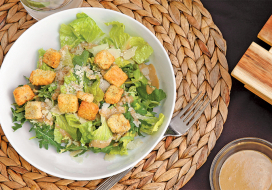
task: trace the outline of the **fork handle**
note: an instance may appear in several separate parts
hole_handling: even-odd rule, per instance
[[[108,190],[112,188],[110,187],[112,187],[124,177],[130,170],[134,168],[134,166],[120,173],[110,177],[97,187],[95,190]]]

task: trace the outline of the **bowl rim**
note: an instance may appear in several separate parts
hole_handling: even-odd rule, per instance
[[[175,97],[176,91],[175,74],[169,57],[163,46],[155,35],[145,26],[141,23],[135,19],[134,19],[129,16],[122,13],[107,9],[100,8],[86,7],[78,7],[80,8],[75,8],[62,11],[55,13],[41,20],[33,25],[26,31],[16,40],[14,44],[26,35],[27,35],[27,31],[32,28],[38,27],[38,26],[43,24],[44,20],[46,20],[52,17],[56,17],[60,14],[64,14],[64,12],[71,12],[74,10],[79,10],[83,12],[86,10],[91,10],[89,9],[95,10],[109,12],[116,14],[122,17],[126,17],[127,18],[133,22],[136,22],[142,26],[144,31],[149,33],[154,37],[153,40],[155,40],[161,47],[167,60],[168,60],[168,64],[172,75],[168,79],[172,80],[173,90],[173,97],[168,97],[172,99],[170,108],[171,112],[163,130],[155,142],[151,147],[149,151],[148,151],[140,157],[137,161],[133,162],[126,167],[122,168],[124,169],[119,169],[114,172],[97,176],[95,177],[74,177],[72,178],[68,176],[63,176],[50,171],[45,168],[34,163],[34,164],[29,161],[28,157],[19,150],[18,150],[14,147],[16,151],[21,156],[28,162],[35,167],[49,174],[63,178],[67,179],[80,180],[91,180],[100,179],[115,175],[124,171],[131,167],[133,167],[153,150],[156,145],[162,140],[163,135],[167,129],[174,111],[176,96]],[[0,70],[0,76],[3,71],[6,64],[8,63],[4,64],[7,59],[5,58],[9,56],[9,51],[5,57],[2,66]],[[0,117],[0,123],[2,123],[1,121],[5,119],[1,116]],[[16,46],[13,46],[9,49],[11,50]],[[3,128],[4,133],[5,132],[5,128]]]
[[[227,144],[218,152],[214,158],[210,168],[209,177],[210,186],[212,190],[216,190],[215,189],[213,182],[213,174],[216,168],[215,167],[219,159],[222,155],[222,154],[226,153],[226,150],[231,150],[230,148],[235,145],[240,144],[238,143],[251,142],[255,142],[262,143],[262,144],[270,147],[271,149],[272,147],[272,143],[266,140],[256,137],[244,137],[232,141]]]

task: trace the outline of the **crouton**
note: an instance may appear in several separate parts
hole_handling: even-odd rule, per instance
[[[85,102],[91,103],[92,102],[94,98],[93,94],[87,93],[80,91],[78,91],[77,94],[77,98],[81,99],[83,101],[87,101]]]
[[[107,121],[107,123],[109,127],[113,133],[123,133],[127,131],[131,128],[130,123],[124,116],[123,114],[115,114],[111,116]]]
[[[113,104],[115,104],[119,102],[124,91],[122,88],[117,87],[113,85],[111,85],[107,90],[104,97],[106,103]]]
[[[30,100],[32,100],[35,95],[33,91],[32,90],[29,85],[25,85],[21,87],[17,87],[13,92],[13,96],[14,94],[15,101],[19,106],[24,104],[25,103]]]
[[[96,55],[94,59],[94,63],[98,65],[100,68],[105,70],[110,68],[110,67],[115,60],[114,56],[106,50],[103,50],[96,54]]]
[[[60,112],[65,113],[73,113],[77,111],[78,109],[78,99],[75,95],[69,94],[60,94],[58,97],[58,104]]]
[[[43,57],[43,60],[42,61],[48,65],[53,68],[57,68],[60,62],[60,60],[61,56],[59,52],[55,50],[50,48],[50,49],[47,50]]]
[[[25,107],[25,118],[28,119],[38,119],[42,118],[43,114],[42,116],[42,108],[41,103],[43,102],[35,101],[31,101],[27,102],[27,103]]]
[[[54,81],[56,74],[55,72],[51,71],[47,71],[39,69],[35,69],[37,70],[33,70],[30,76],[29,81],[34,85],[46,85],[50,84]]]
[[[123,69],[121,69],[116,65],[115,65],[111,67],[104,76],[104,79],[108,81],[109,83],[114,85],[118,87],[119,87],[126,81],[128,77],[122,70]]]
[[[97,112],[98,114],[99,109],[98,105],[95,105],[97,104],[90,102],[92,103],[85,102],[87,101],[82,101],[79,108],[78,112],[78,116],[83,118],[87,120],[94,120],[96,117]]]

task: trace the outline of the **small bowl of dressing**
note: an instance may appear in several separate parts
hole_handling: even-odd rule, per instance
[[[258,138],[248,137],[250,138],[243,138],[232,141],[221,149],[214,159],[211,166],[209,180],[210,178],[210,185],[212,190],[241,190],[245,189],[250,190],[254,190],[263,189],[272,190],[272,143]]]

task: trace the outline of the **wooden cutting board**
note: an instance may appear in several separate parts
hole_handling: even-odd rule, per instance
[[[237,65],[232,72],[231,75],[244,84],[246,88],[266,101],[272,105],[272,47],[269,51],[254,42],[253,42],[245,53],[240,60]],[[257,36],[257,37],[272,46],[272,15]]]

